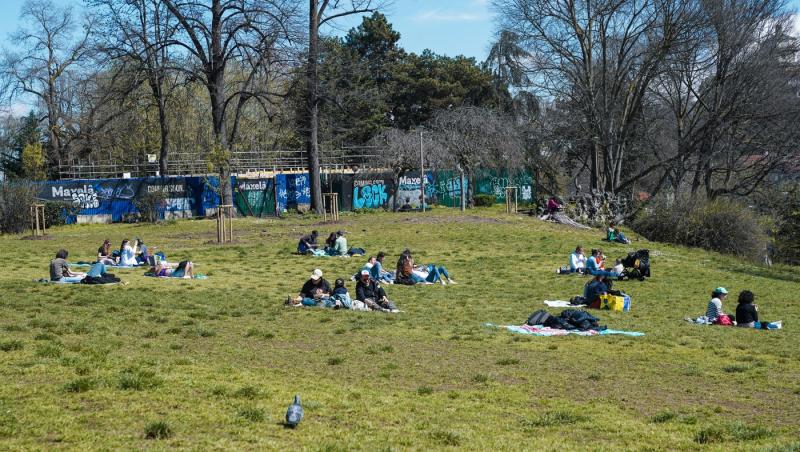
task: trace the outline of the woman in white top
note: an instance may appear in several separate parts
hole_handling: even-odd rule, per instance
[[[129,239],[122,240],[122,243],[120,249],[120,255],[119,266],[136,266],[138,263],[136,259],[137,249],[137,245],[132,246],[131,248]]]
[[[575,272],[582,273],[585,271],[586,263],[586,259],[583,248],[579,245],[575,250],[570,256],[570,271],[574,273]]]

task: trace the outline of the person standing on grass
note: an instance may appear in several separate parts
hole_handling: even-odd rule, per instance
[[[83,273],[72,272],[69,268],[67,261],[68,253],[65,249],[61,249],[56,253],[56,257],[50,262],[50,279],[52,282],[67,283],[78,283],[87,275]]]
[[[717,322],[721,316],[725,315],[722,302],[726,299],[728,292],[724,287],[717,287],[711,294],[712,297],[707,306],[706,317],[710,323],[717,323]]]

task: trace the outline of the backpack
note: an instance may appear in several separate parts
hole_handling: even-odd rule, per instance
[[[549,313],[544,310],[537,310],[530,315],[527,320],[526,324],[531,326],[538,325],[545,325],[548,319],[552,317]]]

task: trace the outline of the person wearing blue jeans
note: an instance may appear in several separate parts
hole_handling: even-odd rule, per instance
[[[600,263],[602,259],[602,250],[598,249],[592,249],[592,255],[586,260],[586,270],[590,275],[595,276],[612,277],[616,277],[620,276],[616,272],[604,270],[605,269],[600,268]]]
[[[370,275],[372,279],[378,282],[382,282],[393,283],[394,277],[389,271],[384,271],[382,265],[386,254],[382,251],[377,254],[375,261],[370,269]]]
[[[445,286],[447,282],[454,283],[449,274],[447,270],[444,266],[438,266],[431,264],[426,266],[428,271],[428,275],[425,281],[430,283],[434,283],[439,282]]]
[[[82,273],[75,273],[70,270],[67,261],[68,251],[61,249],[57,253],[55,259],[51,260],[50,267],[50,279],[52,282],[65,283],[79,283],[86,275]]]

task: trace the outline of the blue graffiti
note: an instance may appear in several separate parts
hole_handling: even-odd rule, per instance
[[[353,192],[353,207],[357,209],[364,208],[373,208],[380,207],[386,204],[388,200],[388,196],[385,185],[381,184],[373,184],[360,187],[354,187]]]

